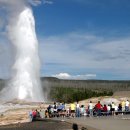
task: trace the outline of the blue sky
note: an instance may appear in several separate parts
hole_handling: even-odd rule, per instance
[[[118,80],[130,80],[130,0],[46,0],[38,6],[33,6],[33,11],[36,23],[36,29],[37,35],[39,42],[39,51],[41,62],[41,76],[54,76],[60,78],[83,79],[95,79]],[[10,49],[4,46],[3,48],[7,51]],[[0,69],[1,73],[4,69]],[[8,54],[5,55],[8,57]]]

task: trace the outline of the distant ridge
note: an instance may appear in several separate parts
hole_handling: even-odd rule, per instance
[[[66,79],[59,79],[55,77],[41,77],[41,83],[43,88],[54,87],[74,87],[79,88],[83,87],[81,88],[96,89],[111,89],[113,92],[118,91],[130,91],[130,80],[102,80],[96,79],[98,80],[94,79],[82,80]],[[8,80],[0,79],[0,90],[5,87],[5,83],[6,84]]]

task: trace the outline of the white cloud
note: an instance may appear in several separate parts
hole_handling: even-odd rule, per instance
[[[40,41],[40,46],[41,52],[40,50],[41,56],[44,60],[44,62],[49,62],[64,63],[70,65],[68,66],[72,65],[74,67],[78,67],[83,68],[81,67],[94,68],[121,68],[125,67],[129,68],[130,60],[130,52],[129,54],[130,48],[130,39],[128,38],[123,38],[118,40],[118,39],[110,41],[103,38],[89,35],[81,34],[71,35],[73,34],[68,34],[65,36],[59,36],[44,38],[44,39]]]
[[[39,5],[39,3],[40,5],[42,1],[40,0],[28,0],[29,2],[30,3],[35,6]]]
[[[85,78],[90,77],[94,78],[94,77],[98,78],[98,76],[97,72],[104,74],[104,70],[107,73],[119,76],[119,74],[121,78],[126,78],[130,77],[130,46],[130,39],[129,37],[123,38],[116,38],[113,40],[105,39],[104,37],[100,37],[92,35],[77,33],[69,33],[69,34],[58,36],[45,37],[38,41],[40,42],[39,47],[40,51],[39,51],[42,63],[43,68],[45,64],[52,63],[52,64],[51,68],[45,68],[50,75],[49,76],[53,74],[54,75],[59,74],[61,73],[63,77],[74,78],[84,79]],[[1,51],[0,60],[0,75],[3,75],[4,71],[4,70],[8,69],[10,58],[10,53],[8,53],[9,49],[10,48],[2,43],[4,42],[0,42],[0,47],[0,53]],[[94,75],[86,75],[83,73],[94,73]],[[76,76],[73,75],[73,70],[75,70]],[[86,70],[79,73],[78,73],[81,69]],[[53,62],[55,65],[55,67],[53,67]],[[66,75],[63,74],[67,71]],[[66,68],[64,71],[64,67]],[[71,73],[72,75],[68,74]],[[59,67],[60,64],[60,69]],[[90,70],[89,72],[87,71]],[[79,76],[77,75],[80,74]]]
[[[40,40],[40,52],[41,60],[43,60],[43,64],[47,63],[51,63],[62,64],[69,68],[68,69],[68,70],[72,68],[76,70],[83,69],[89,70],[88,69],[101,71],[105,70],[113,74],[118,75],[123,73],[122,77],[126,75],[130,75],[130,70],[129,72],[130,66],[130,39],[129,37],[121,38],[116,38],[112,40],[109,40],[109,38],[105,39],[104,37],[100,37],[92,35],[77,33],[70,33],[65,35],[59,36],[43,37],[45,38]],[[97,73],[93,71],[92,73]]]
[[[51,76],[56,77],[62,79],[67,79],[72,78],[70,77],[72,76],[67,73],[58,73],[60,74],[53,75]]]
[[[71,79],[82,80],[91,79],[95,79],[96,78],[96,74],[92,74],[78,75],[71,75],[67,73],[60,73],[58,74],[52,75],[52,77],[56,77],[60,79]]]
[[[47,0],[43,0],[43,4],[53,4],[53,1]]]

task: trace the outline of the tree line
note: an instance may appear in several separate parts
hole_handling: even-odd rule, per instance
[[[102,89],[95,89],[95,90],[84,88],[78,88],[62,87],[54,87],[50,90],[50,94],[49,94],[52,101],[66,102],[67,103],[73,102],[86,99],[93,97],[106,96],[112,96],[113,94],[114,93],[110,90]]]

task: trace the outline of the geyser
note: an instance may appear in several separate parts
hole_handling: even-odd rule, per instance
[[[1,91],[1,95],[0,98],[7,100],[20,99],[22,99],[32,101],[44,101],[44,99],[42,93],[43,93],[41,88],[40,77],[40,63],[38,53],[38,42],[35,31],[35,22],[31,8],[29,6],[25,6],[18,12],[16,17],[16,15],[11,15],[13,16],[9,23],[7,27],[7,30],[8,38],[11,43],[12,44],[15,51],[15,61],[12,67],[12,74],[11,79],[6,87]]]

